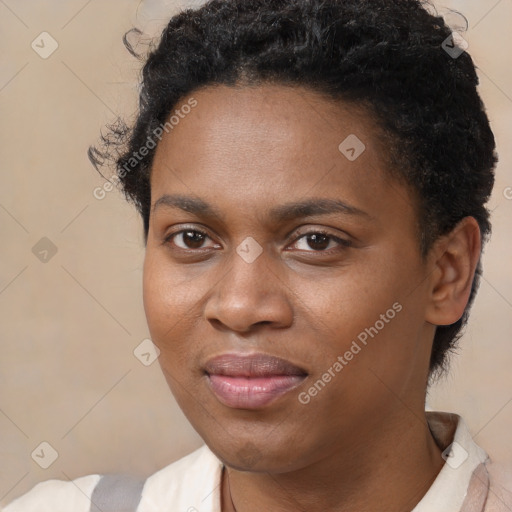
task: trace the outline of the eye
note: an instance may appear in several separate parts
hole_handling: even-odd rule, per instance
[[[187,228],[168,235],[163,242],[167,244],[174,243],[179,249],[188,250],[194,250],[201,249],[206,239],[211,239],[206,232],[194,228]]]
[[[292,245],[298,246],[298,250],[309,252],[319,252],[330,253],[337,250],[341,250],[352,245],[351,241],[343,239],[323,230],[316,229],[303,234],[297,238]],[[173,244],[179,249],[186,251],[192,251],[209,248],[203,245],[207,239],[211,239],[207,233],[196,228],[189,227],[170,234],[164,240],[164,244]],[[210,247],[220,247],[218,244]]]
[[[343,239],[333,235],[326,231],[320,230],[315,230],[306,233],[297,238],[293,245],[297,245],[302,243],[302,247],[299,247],[299,250],[304,250],[308,252],[331,252],[333,242],[335,247],[338,246],[338,250],[342,250],[344,248],[349,247],[353,244],[348,240]],[[313,250],[314,251],[308,250],[308,247]]]

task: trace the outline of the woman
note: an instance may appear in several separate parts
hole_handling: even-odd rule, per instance
[[[497,484],[494,467],[484,450],[473,441],[464,420],[455,414],[424,411],[427,385],[447,367],[447,356],[467,319],[478,284],[481,249],[491,228],[486,204],[492,190],[496,160],[494,138],[477,90],[478,78],[463,41],[418,0],[255,0],[212,0],[198,10],[187,10],[172,18],[144,66],[139,115],[133,128],[117,125],[90,156],[97,165],[113,160],[124,191],[141,213],[145,234],[144,305],[152,340],[158,349],[161,368],[181,408],[206,445],[141,482],[91,475],[69,482],[47,481],[6,507],[5,512],[106,510],[231,512],[282,511],[350,511],[437,512],[511,510],[510,491]]]

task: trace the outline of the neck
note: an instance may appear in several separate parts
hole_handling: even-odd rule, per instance
[[[279,512],[295,512],[302,509],[311,512],[345,512],[357,510],[373,511],[390,510],[398,512],[410,512],[423,497],[432,484],[444,463],[440,450],[431,434],[423,411],[421,418],[412,414],[393,422],[384,428],[382,424],[365,425],[364,431],[358,430],[357,439],[350,443],[345,440],[331,450],[329,456],[298,470],[286,473],[244,472],[225,467],[222,484],[222,512],[259,512],[264,509]]]

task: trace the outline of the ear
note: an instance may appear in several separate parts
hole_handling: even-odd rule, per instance
[[[461,317],[468,302],[475,272],[480,257],[481,247],[481,235],[477,221],[472,217],[464,217],[450,233],[440,238],[431,250],[433,271],[430,276],[429,299],[426,312],[426,321],[434,325],[449,325],[458,321]]]

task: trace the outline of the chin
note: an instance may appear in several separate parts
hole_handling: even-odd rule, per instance
[[[245,436],[235,437],[227,435],[224,439],[209,439],[205,441],[208,446],[223,463],[233,469],[240,471],[262,473],[283,473],[304,467],[300,460],[295,458],[299,455],[303,457],[301,448],[297,446],[292,447],[286,446],[284,440],[276,438],[271,445],[268,441],[268,436],[264,436],[260,439],[252,435],[246,434]]]

